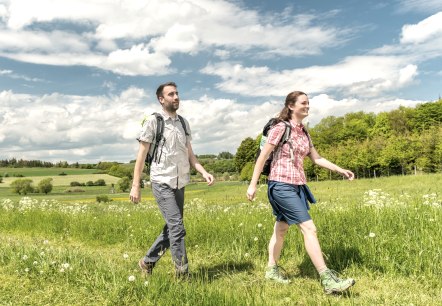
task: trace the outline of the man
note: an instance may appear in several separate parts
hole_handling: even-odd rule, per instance
[[[161,114],[164,120],[164,127],[163,138],[160,142],[157,149],[157,157],[151,164],[150,176],[153,193],[166,224],[160,234],[147,252],[146,256],[139,261],[139,266],[144,273],[151,274],[156,263],[169,247],[175,267],[176,277],[188,276],[188,262],[184,239],[186,233],[183,222],[184,188],[190,181],[190,166],[194,167],[203,177],[210,186],[214,183],[214,179],[198,161],[192,149],[190,128],[187,120],[183,120],[186,126],[187,134],[177,114],[180,102],[177,90],[177,84],[170,82],[159,86],[156,93],[158,100],[162,106]],[[155,138],[157,122],[155,116],[151,116],[144,123],[138,139],[139,143],[139,148],[133,176],[133,183],[129,199],[136,204],[141,200],[140,183],[141,174],[144,168],[145,160]]]

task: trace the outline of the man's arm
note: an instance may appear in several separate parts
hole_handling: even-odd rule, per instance
[[[135,203],[138,203],[141,199],[141,195],[140,182],[142,173],[144,168],[145,162],[146,157],[149,151],[150,147],[151,144],[146,142],[140,141],[139,144],[139,148],[136,161],[134,170],[132,186],[130,194],[130,200]]]
[[[189,141],[187,148],[188,148],[189,160],[191,166],[197,170],[201,174],[208,184],[209,186],[213,184],[214,183],[214,179],[212,174],[208,173],[204,168],[199,162],[196,157],[194,153],[191,145]]]

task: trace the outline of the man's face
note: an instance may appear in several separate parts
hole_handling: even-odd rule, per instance
[[[165,86],[163,89],[163,96],[159,97],[159,101],[162,105],[164,110],[168,111],[169,112],[176,112],[176,111],[179,107],[179,98],[178,93],[176,87],[172,86]]]

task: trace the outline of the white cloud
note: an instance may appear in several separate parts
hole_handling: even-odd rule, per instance
[[[2,142],[0,154],[4,158],[36,159],[50,161],[66,160],[70,162],[93,162],[114,160],[124,162],[135,159],[138,145],[135,139],[140,128],[140,123],[143,116],[159,110],[159,105],[154,99],[146,103],[147,95],[143,89],[132,87],[118,95],[109,97],[99,96],[73,96],[57,94],[39,96],[14,93],[10,91],[0,92],[0,138]],[[263,125],[283,108],[283,100],[262,100],[253,105],[229,99],[220,99],[204,96],[196,100],[182,100],[179,112],[190,121],[193,139],[192,144],[196,154],[217,153],[224,151],[235,153],[242,140],[248,137],[255,138],[262,131]],[[312,126],[323,118],[330,115],[341,116],[348,112],[361,111],[377,113],[394,109],[401,105],[406,106],[413,106],[422,101],[394,99],[387,98],[374,100],[351,98],[337,100],[327,94],[310,95],[310,114],[308,120]]]
[[[209,52],[213,49],[224,49],[223,57],[233,51],[248,52],[248,56],[299,56],[320,54],[322,49],[342,45],[350,30],[321,25],[320,16],[291,14],[261,15],[256,11],[242,8],[234,3],[226,1],[192,0],[183,1],[179,0],[169,1],[154,0],[146,2],[134,0],[115,1],[93,0],[66,0],[62,1],[44,0],[35,1],[19,0],[11,0],[0,10],[8,28],[0,30],[0,55],[17,60],[40,64],[63,65],[84,65],[113,71],[118,74],[129,75],[147,75],[162,74],[169,69],[172,53],[183,53],[194,55],[203,50]],[[59,30],[55,31],[31,30],[33,25],[40,23],[51,23],[55,26],[61,21],[72,25],[72,30]],[[78,25],[83,25],[83,32],[78,32]]]
[[[418,11],[428,13],[432,13],[436,11],[442,10],[442,2],[439,0],[424,0],[426,1],[418,0],[399,0],[398,3],[398,7],[399,11],[405,12],[412,11]]]
[[[417,44],[430,41],[437,36],[441,37],[442,33],[442,11],[423,20],[416,24],[408,25],[403,26],[402,30],[401,39],[401,43],[405,44],[408,43]]]
[[[312,94],[330,91],[336,91],[343,92],[347,95],[366,96],[376,96],[410,83],[417,74],[417,65],[409,64],[405,58],[386,56],[359,56],[349,57],[334,65],[324,66],[314,66],[290,70],[274,71],[267,67],[244,67],[238,64],[222,63],[206,66],[201,72],[221,77],[223,81],[216,86],[222,90],[247,96],[284,96],[293,90],[301,90]]]

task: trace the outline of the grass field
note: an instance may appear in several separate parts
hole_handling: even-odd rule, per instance
[[[239,183],[218,183],[212,187],[201,184],[193,184],[186,187],[185,222],[187,231],[186,244],[188,249],[192,278],[188,281],[174,280],[170,252],[166,253],[149,278],[143,278],[137,269],[137,263],[160,231],[163,221],[148,189],[143,190],[143,202],[137,206],[127,202],[128,194],[117,194],[111,203],[93,203],[96,194],[105,192],[105,189],[90,189],[87,194],[54,195],[11,198],[0,192],[0,305],[442,305],[442,233],[440,226],[442,219],[442,175],[434,175],[381,178],[370,180],[312,182],[310,186],[318,201],[311,211],[329,267],[356,279],[357,283],[347,295],[324,295],[315,271],[304,249],[301,235],[295,227],[291,229],[286,240],[280,264],[286,269],[292,283],[286,286],[265,282],[263,275],[267,260],[267,245],[274,222],[266,197],[266,186],[261,186],[256,201],[248,202],[245,197],[247,185]]]

